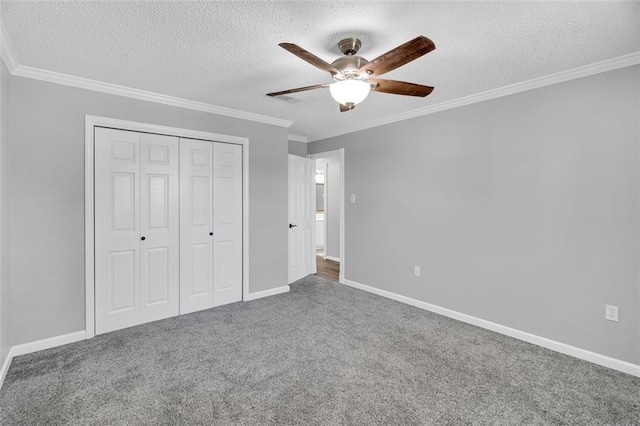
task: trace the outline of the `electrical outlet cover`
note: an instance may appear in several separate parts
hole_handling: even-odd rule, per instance
[[[606,305],[605,318],[610,321],[618,322],[618,318],[619,310],[618,306]]]

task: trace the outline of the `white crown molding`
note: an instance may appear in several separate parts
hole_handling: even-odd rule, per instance
[[[156,93],[70,75],[17,64],[12,47],[0,20],[0,53],[12,75],[55,83],[89,90],[173,106],[257,122],[288,128],[294,123],[291,121],[204,103]]]
[[[548,349],[583,360],[635,376],[640,378],[640,365],[635,364],[583,349],[496,323],[422,301],[343,278],[342,284],[419,308],[469,324],[483,328]]]
[[[15,58],[12,47],[6,35],[2,21],[0,20],[0,55],[3,59],[10,73],[14,72],[17,66]]]
[[[283,127],[289,127],[294,123],[291,121],[242,111],[214,105],[132,88],[51,71],[25,66],[18,65],[12,73],[13,75],[85,89],[152,102],[231,117],[278,126]]]
[[[74,76],[17,64],[12,48],[0,19],[0,53],[12,75],[35,79],[111,94],[183,108],[289,128],[294,122],[286,120],[185,99]],[[446,110],[502,97],[559,83],[630,66],[640,64],[640,52],[635,52],[630,54],[579,67],[472,95],[370,121],[353,127],[347,132],[328,132],[315,137],[308,138],[304,136],[289,134],[288,140],[306,143],[313,142],[368,129]]]
[[[310,138],[309,143],[372,128],[438,112],[472,104],[502,97],[576,79],[589,76],[630,66],[640,64],[640,52],[635,52],[630,54],[580,67],[522,82],[441,103],[385,117],[358,125],[354,125],[348,132],[334,132],[326,133],[316,137]]]
[[[309,142],[308,138],[304,136],[296,135],[292,134],[288,134],[288,140],[290,141],[294,141],[298,142],[307,143]]]

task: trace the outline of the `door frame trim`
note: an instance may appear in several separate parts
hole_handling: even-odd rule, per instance
[[[329,192],[328,187],[328,176],[329,164],[325,162],[324,169],[324,176],[325,182],[324,186],[323,209],[323,226],[324,224],[323,232],[323,259],[327,260],[327,244],[328,236],[327,217],[328,196]]]
[[[94,127],[103,127],[147,133],[151,133],[216,142],[237,144],[243,146],[242,165],[243,170],[242,199],[243,206],[242,213],[242,240],[243,246],[242,257],[242,287],[243,301],[250,300],[249,295],[249,155],[249,138],[200,131],[166,126],[90,115],[85,115],[85,279],[85,339],[95,337],[95,247],[94,235],[95,229],[94,194]]]
[[[340,196],[341,200],[340,211],[340,240],[339,244],[340,248],[340,260],[339,283],[344,284],[344,272],[346,268],[345,241],[345,205],[347,201],[345,197],[345,148],[339,148],[339,149],[311,154],[306,157],[315,160],[321,158],[328,158],[332,157],[339,158],[340,162]],[[325,211],[325,236],[327,231],[326,220],[326,208]],[[327,242],[325,238],[325,256],[326,254],[326,244]]]

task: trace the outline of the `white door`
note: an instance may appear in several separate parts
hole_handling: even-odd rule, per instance
[[[213,143],[204,141],[185,139],[180,139],[180,214],[181,218],[180,239],[180,315],[213,307]]]
[[[289,219],[288,272],[288,278],[289,284],[299,279],[315,272],[315,246],[313,229],[315,220],[315,164],[314,160],[292,155],[288,155],[288,215]]]
[[[177,314],[179,284],[177,270],[178,262],[177,195],[177,138],[110,129],[95,128],[95,268],[96,334],[103,333],[171,316]]]
[[[142,133],[140,147],[141,169],[140,181],[141,185],[141,213],[140,228],[142,236],[140,253],[141,263],[141,285],[142,323],[153,321],[179,315],[179,238],[178,177],[178,139],[174,137]]]
[[[213,306],[218,306],[242,300],[242,147],[238,145],[219,143],[213,143],[214,152],[213,156],[214,162],[213,197],[214,201],[213,216],[214,233],[213,237],[214,271]]]
[[[99,128],[95,128],[95,264],[96,334],[102,333],[138,324],[141,320],[139,275],[140,271],[140,229],[139,225],[140,209],[139,181],[140,177],[139,144],[139,133]]]
[[[184,314],[242,300],[242,147],[237,145],[188,139],[180,139],[180,197],[181,225],[180,244],[181,248],[180,289],[180,313]]]

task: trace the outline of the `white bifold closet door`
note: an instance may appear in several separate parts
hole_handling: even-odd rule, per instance
[[[174,137],[102,128],[95,128],[95,310],[97,334],[177,315],[179,311],[179,206],[178,138]]]
[[[238,145],[189,139],[180,139],[180,313],[184,314],[242,300],[242,147]]]

